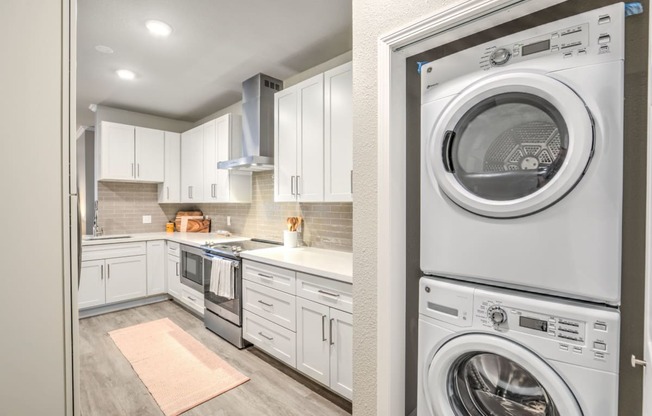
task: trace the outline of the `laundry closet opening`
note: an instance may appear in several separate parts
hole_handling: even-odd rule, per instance
[[[642,350],[643,340],[643,323],[640,317],[644,302],[645,240],[645,217],[646,125],[646,107],[648,17],[644,15],[627,18],[625,28],[625,126],[623,192],[621,319],[631,323],[622,326],[619,401],[619,414],[641,414],[642,390],[639,370],[633,369],[625,360],[626,351]],[[405,230],[406,286],[405,413],[410,414],[416,408],[417,402],[419,291],[419,279],[422,275],[419,256],[413,253],[420,253],[421,227],[421,192],[420,187],[421,163],[421,78],[418,71],[419,63],[430,62],[481,44],[528,29],[612,4],[610,0],[599,0],[588,2],[577,0],[568,1],[474,34],[410,57],[406,61],[406,217]],[[643,7],[648,10],[648,1],[643,1]]]

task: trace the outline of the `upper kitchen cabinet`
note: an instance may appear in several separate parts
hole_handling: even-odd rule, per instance
[[[114,181],[149,182],[164,182],[164,158],[165,148],[163,131],[109,122],[101,122],[99,138],[100,142],[99,150],[100,154],[99,180]]]
[[[165,132],[165,157],[164,182],[159,185],[159,203],[177,203],[181,201],[181,134],[169,132]]]
[[[204,126],[199,126],[181,134],[181,202],[203,202],[203,142]]]
[[[347,63],[275,94],[275,201],[325,202],[352,202],[352,64]]]
[[[251,172],[231,171],[217,168],[218,162],[230,160],[241,156],[242,150],[242,120],[239,115],[227,114],[205,124],[203,132],[203,159],[204,179],[203,188],[204,202],[251,202]]]
[[[353,184],[352,129],[352,62],[343,65],[328,71],[324,74],[324,106],[325,110],[324,149],[325,162],[324,189],[324,200],[328,202],[343,202],[352,201]]]
[[[250,172],[246,172],[223,170],[217,168],[218,162],[228,160],[241,155],[241,116],[227,114],[182,134],[181,139],[181,202],[208,203],[251,202],[252,177]]]
[[[316,202],[324,201],[324,75],[320,74],[316,76],[275,94],[275,130],[274,134],[275,146],[275,165],[274,170],[275,202],[287,201]]]

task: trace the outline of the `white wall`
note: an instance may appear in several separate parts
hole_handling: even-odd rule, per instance
[[[0,4],[0,49],[2,53],[0,84],[0,151],[3,156],[0,171],[2,238],[0,245],[0,412],[4,415],[63,415],[65,411],[64,295],[63,210],[62,153],[62,23],[63,5],[68,1],[2,0]]]
[[[97,105],[95,125],[97,132],[101,122],[106,121],[120,123],[137,126],[175,132],[180,133],[188,130],[193,127],[193,123],[156,116],[148,114],[130,111],[101,105]]]
[[[353,219],[354,275],[354,321],[354,395],[353,408],[355,416],[374,415],[388,415],[389,410],[377,408],[377,328],[377,243],[377,162],[378,150],[377,141],[378,119],[377,92],[378,40],[380,36],[453,3],[453,0],[410,0],[397,3],[389,0],[353,0],[353,86],[354,186],[356,190]]]

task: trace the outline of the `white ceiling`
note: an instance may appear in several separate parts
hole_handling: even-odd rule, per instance
[[[94,114],[87,108],[93,103],[193,122],[240,100],[242,81],[260,72],[283,80],[351,49],[351,0],[78,0],[77,99],[77,125],[89,126],[95,125]],[[148,19],[161,20],[173,26],[174,32],[166,39],[152,37],[144,26]],[[122,67],[137,73],[134,81],[120,80],[114,72]],[[114,54],[103,54],[94,49],[98,44],[108,46],[114,50]]]

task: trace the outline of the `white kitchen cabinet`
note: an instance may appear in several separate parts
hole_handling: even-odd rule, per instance
[[[330,355],[328,326],[330,322],[330,307],[316,303],[299,297],[297,300],[297,369],[305,374],[326,385],[330,384]]]
[[[341,311],[336,309],[330,308],[329,328],[330,350],[330,382],[329,384],[332,389],[348,399],[352,399],[353,381],[353,365],[352,361],[353,341],[353,335],[352,314]]]
[[[147,257],[145,255],[119,258],[106,259],[106,304],[123,301],[146,296],[147,292],[147,283],[146,279],[147,267]]]
[[[147,241],[147,295],[163,294],[167,292],[167,277],[165,271],[166,264],[165,253],[165,240],[160,240],[156,241]]]
[[[181,299],[180,264],[180,248],[178,243],[172,242],[167,242],[167,264],[166,271],[167,277],[168,293],[177,299]]]
[[[181,136],[179,133],[165,132],[164,138],[165,144],[165,157],[164,182],[159,185],[159,203],[179,203],[181,200]]]
[[[350,62],[324,73],[324,169],[324,201],[331,202],[352,202],[353,183],[352,130],[352,63]]]
[[[99,171],[98,179],[110,181],[149,182],[164,182],[165,153],[164,132],[160,130],[132,126],[109,122],[100,122]]]
[[[323,73],[309,79],[275,94],[275,202],[287,201],[316,202],[324,200],[324,78]]]
[[[91,260],[81,262],[80,278],[80,282],[78,294],[78,305],[79,309],[87,308],[105,304],[104,260]]]
[[[201,202],[203,198],[203,126],[199,126],[181,134],[181,202]]]

